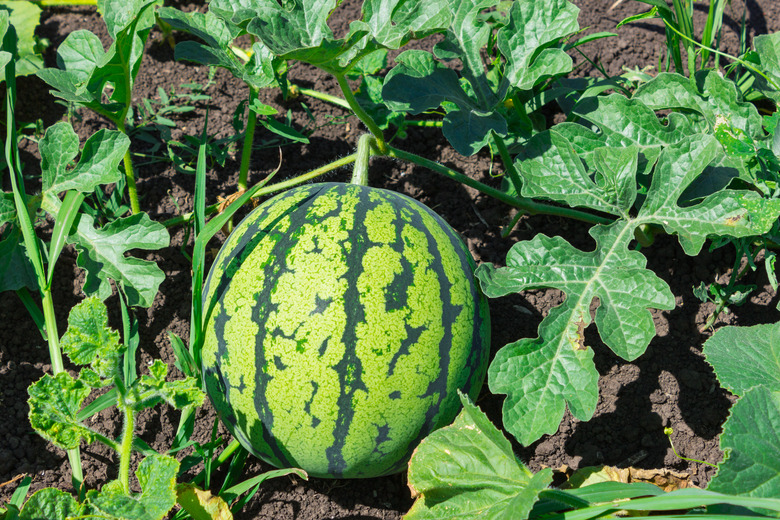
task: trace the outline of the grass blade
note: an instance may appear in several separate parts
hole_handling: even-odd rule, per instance
[[[55,223],[49,249],[48,262],[48,271],[46,281],[47,288],[51,285],[53,278],[54,267],[59,256],[65,244],[71,228],[78,214],[80,206],[85,197],[84,194],[74,190],[70,190],[66,194],[59,209],[55,219]]]

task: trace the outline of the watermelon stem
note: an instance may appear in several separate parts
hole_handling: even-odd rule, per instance
[[[239,191],[246,191],[247,187],[248,170],[252,152],[252,148],[256,126],[257,119],[257,115],[250,107],[248,109],[244,140],[242,147],[242,153],[239,174],[238,187]],[[258,95],[258,89],[250,86],[249,91],[249,101],[247,106],[251,107],[252,102]]]
[[[130,472],[130,462],[132,454],[133,435],[134,425],[134,411],[129,407],[121,406],[122,411],[125,416],[125,421],[123,434],[119,452],[120,454],[120,460],[119,479],[124,493],[129,496],[130,494],[129,476]]]
[[[353,184],[363,186],[368,186],[368,168],[370,159],[372,154],[371,150],[372,144],[376,144],[376,140],[372,134],[366,133],[361,136],[358,141],[357,154],[353,169],[353,174],[350,182]]]
[[[537,202],[517,196],[512,196],[500,190],[482,183],[462,173],[447,167],[441,164],[418,155],[398,149],[387,144],[387,151],[386,156],[410,162],[429,169],[475,189],[487,195],[519,209],[530,215],[541,214],[554,215],[577,220],[593,224],[611,224],[615,220],[610,218],[601,216],[570,208],[565,208]]]
[[[353,112],[361,121],[376,139],[376,146],[382,154],[386,153],[388,146],[384,138],[382,131],[373,119],[362,107],[357,100],[348,83],[344,74],[335,73],[334,75],[341,89],[345,99]]]
[[[252,192],[252,198],[256,198],[290,188],[316,178],[334,170],[345,167],[356,161],[358,153],[353,153],[306,173],[287,180],[257,189],[257,184],[248,190]],[[190,212],[167,220],[162,223],[166,228],[189,223],[195,218],[194,212]],[[220,207],[223,203],[216,203],[205,208],[205,215],[211,215],[220,211]],[[266,181],[260,181],[260,185]]]

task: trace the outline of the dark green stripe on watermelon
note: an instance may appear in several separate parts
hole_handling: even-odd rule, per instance
[[[458,411],[457,388],[473,395],[478,391],[485,371],[489,328],[486,303],[473,284],[473,262],[458,236],[437,215],[411,199],[382,190],[332,183],[294,189],[272,199],[250,214],[236,229],[216,259],[204,291],[204,305],[213,310],[203,351],[204,375],[210,397],[223,420],[243,444],[256,455],[277,466],[301,466],[315,476],[376,476],[401,471],[413,449],[425,435],[451,421]]]

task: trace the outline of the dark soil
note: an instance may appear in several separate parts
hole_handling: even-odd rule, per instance
[[[702,344],[711,334],[699,330],[714,306],[700,303],[692,294],[693,286],[727,280],[734,262],[734,251],[724,248],[687,258],[675,240],[667,236],[645,251],[651,269],[669,283],[678,303],[675,311],[654,313],[658,333],[645,354],[631,364],[615,356],[600,341],[593,327],[586,331],[600,377],[600,401],[594,419],[583,423],[567,414],[557,433],[526,447],[517,446],[517,455],[535,471],[543,467],[572,468],[601,464],[670,469],[686,474],[693,485],[705,486],[714,469],[675,457],[662,428],[672,426],[676,450],[687,457],[713,462],[721,460],[717,439],[733,398],[721,389],[702,355]],[[0,298],[0,459],[0,484],[26,473],[34,476],[33,490],[49,485],[69,490],[70,477],[66,454],[48,444],[31,430],[27,417],[27,387],[50,369],[45,342],[16,296],[6,292]],[[428,171],[389,160],[373,160],[369,184],[407,193],[432,207],[462,234],[477,261],[501,264],[510,245],[539,233],[560,234],[579,248],[593,248],[585,225],[543,216],[522,218],[507,240],[499,235],[514,213],[496,201]],[[237,519],[399,519],[413,503],[403,475],[358,481],[285,478],[267,481]],[[149,256],[167,275],[152,309],[137,311],[140,325],[139,367],[158,357],[173,366],[169,332],[188,339],[191,289],[189,263],[182,253],[185,230],[173,227],[170,247]],[[290,114],[298,128],[311,131],[310,144],[282,147],[282,164],[277,179],[290,178],[352,152],[362,131],[359,122],[337,107],[307,97],[285,102],[272,90],[263,100]],[[582,46],[582,51],[612,75],[658,63],[664,40],[663,27],[652,20],[621,27],[618,36]],[[157,221],[191,210],[195,176],[176,172],[169,162],[136,158],[142,207]],[[522,337],[534,336],[542,317],[563,299],[557,291],[531,291],[491,301],[495,350]],[[176,62],[170,48],[153,30],[135,91],[138,104],[145,98],[159,101],[158,88],[178,90],[183,83],[207,83],[208,68]],[[208,132],[217,138],[233,136],[232,113],[248,93],[242,84],[220,69],[206,92],[212,97],[189,115],[178,116],[173,138],[201,133],[206,108],[209,108]],[[491,168],[501,168],[485,154],[466,159],[455,154],[436,130],[416,129],[399,146],[458,169],[491,184]],[[780,30],[780,3],[772,0],[735,0],[727,7],[722,50],[736,54],[743,7],[747,8],[748,45],[753,35]],[[105,40],[107,31],[91,8],[50,8],[45,11],[39,33],[52,41],[47,63],[54,65],[54,49],[71,31],[87,27]],[[759,287],[747,304],[718,319],[716,327],[726,324],[750,325],[777,321],[776,298],[760,268],[744,280]],[[65,109],[48,95],[48,88],[35,78],[20,78],[18,121],[42,120],[46,127],[67,116]],[[76,252],[68,246],[59,262],[54,287],[60,331],[64,331],[69,309],[82,298],[83,276],[75,266]],[[646,5],[627,0],[610,12],[611,0],[574,0],[582,8],[579,24],[589,32],[614,31],[619,20],[645,10]],[[142,439],[159,450],[167,450],[178,421],[177,414],[165,409],[146,413],[139,422]],[[87,446],[82,453],[88,487],[95,488],[116,476],[114,456],[99,446]],[[210,204],[236,191],[238,160],[234,153],[223,166],[210,168],[207,190]],[[260,131],[256,137],[250,181],[255,183],[277,166],[280,153],[271,136]],[[297,64],[290,77],[299,85],[337,94],[337,84],[315,69]],[[85,109],[75,113],[73,124],[82,139],[109,123]],[[194,440],[208,442],[215,416],[207,405],[199,414]],[[490,396],[486,389],[479,404],[499,426],[502,396]],[[30,177],[39,172],[37,146],[29,141],[23,144],[22,157]],[[95,426],[117,436],[120,418],[106,411],[94,419]],[[600,75],[599,71],[580,55],[575,55],[578,75]],[[245,473],[249,477],[271,468],[250,457]],[[132,149],[139,154],[161,155],[146,143],[136,138]],[[16,485],[11,483],[0,486],[0,501],[8,501]],[[706,14],[706,5],[695,3],[699,28]],[[349,172],[343,170],[325,177],[329,180],[347,180]],[[343,30],[346,16],[335,17],[334,30]],[[204,9],[203,5],[173,4],[185,10]],[[110,310],[119,308],[115,296],[108,301]],[[119,328],[118,316],[112,316],[112,324]],[[316,116],[312,122],[303,104]]]

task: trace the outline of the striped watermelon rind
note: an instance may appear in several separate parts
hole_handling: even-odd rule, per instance
[[[301,467],[313,476],[343,478],[384,476],[404,470],[414,448],[430,432],[451,422],[459,410],[458,388],[475,399],[484,379],[489,351],[489,319],[487,301],[473,282],[474,261],[457,233],[435,213],[417,201],[392,191],[340,183],[321,183],[290,189],[254,209],[235,229],[218,254],[208,276],[203,299],[206,322],[202,360],[205,388],[221,420],[248,451],[276,467]]]

